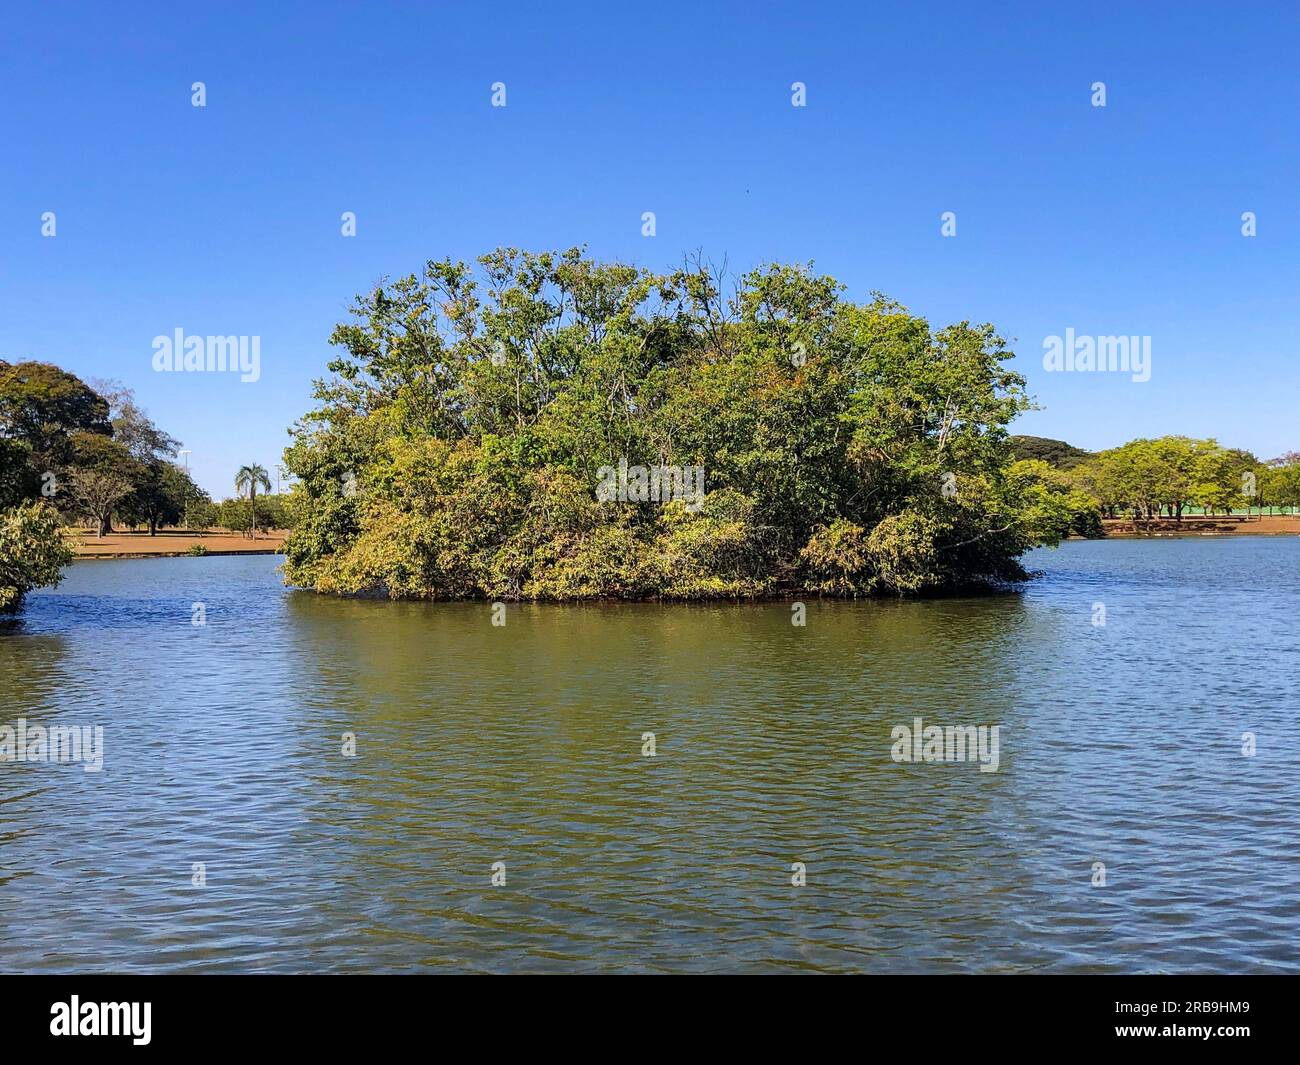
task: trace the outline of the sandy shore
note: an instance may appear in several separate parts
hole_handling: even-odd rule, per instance
[[[259,533],[256,539],[216,530],[204,531],[165,530],[152,537],[147,533],[119,532],[98,539],[92,531],[82,529],[76,551],[77,558],[136,558],[185,556],[194,545],[202,545],[211,555],[232,554],[272,554],[280,552],[287,534],[277,531]]]
[[[1250,535],[1300,535],[1300,516],[1256,515],[1248,519],[1242,516],[1224,517],[1184,517],[1181,522],[1167,518],[1136,523],[1129,519],[1104,519],[1103,524],[1108,537],[1132,537]]]
[[[280,531],[260,532],[255,540],[242,535],[218,530],[198,531],[165,530],[152,537],[142,532],[119,532],[97,539],[91,530],[79,530],[79,542],[75,550],[78,558],[137,558],[186,556],[193,545],[202,545],[210,555],[244,554],[276,554],[281,552],[287,533]],[[1169,519],[1138,523],[1136,529],[1132,519],[1107,519],[1103,521],[1107,536],[1115,538],[1142,537],[1242,535],[1300,535],[1300,516],[1266,516],[1247,519],[1240,517],[1186,517],[1180,522]]]

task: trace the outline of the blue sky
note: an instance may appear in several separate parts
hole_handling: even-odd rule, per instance
[[[935,322],[989,320],[1011,338],[1040,410],[1016,427],[1095,449],[1166,431],[1213,437],[1268,457],[1300,446],[1295,415],[1300,304],[1300,7],[1293,3],[494,4],[278,4],[252,5],[8,4],[0,55],[0,358],[50,360],[82,376],[121,379],[162,426],[184,441],[200,484],[228,496],[236,467],[256,459],[272,469],[332,351],[326,337],[357,291],[445,255],[468,259],[503,243],[535,249],[586,244],[591,254],[665,269],[696,248],[741,270],[769,260],[812,261],[862,299],[879,289]],[[180,327],[188,333],[261,336],[262,379],[153,373],[151,339]],[[1145,384],[1119,374],[1048,374],[1042,367],[1043,337],[1066,332],[1151,336],[1153,371]],[[356,211],[358,236],[340,236],[341,212]],[[1258,236],[1241,236],[1241,212],[1256,212]],[[507,83],[507,107],[489,106],[494,81]],[[207,107],[191,107],[192,82],[206,82]],[[807,84],[807,107],[790,106],[793,81]],[[657,236],[641,236],[641,212],[656,212]],[[957,236],[940,236],[942,212],[956,212]],[[1107,107],[1091,106],[1093,82],[1106,82]],[[44,211],[56,212],[57,236],[40,235]]]

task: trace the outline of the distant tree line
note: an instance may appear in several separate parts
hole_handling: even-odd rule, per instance
[[[65,527],[83,521],[100,537],[113,533],[115,524],[156,534],[159,529],[187,522],[192,528],[223,527],[235,531],[286,527],[291,510],[282,496],[257,495],[258,489],[270,489],[266,471],[258,466],[243,467],[237,488],[250,498],[215,504],[176,461],[180,443],[148,418],[129,389],[114,381],[86,381],[48,362],[0,362],[0,613],[15,611],[31,589],[56,583],[72,556],[72,541]]]
[[[1057,468],[1071,486],[1094,500],[1101,514],[1107,518],[1130,517],[1147,520],[1162,517],[1181,519],[1190,508],[1212,514],[1240,510],[1300,507],[1300,455],[1294,451],[1264,462],[1246,450],[1224,447],[1215,440],[1172,435],[1152,439],[1142,438],[1093,454],[1059,441],[1035,437],[1013,437],[1018,456],[1045,461]]]
[[[131,390],[116,382],[91,379],[89,383],[52,364],[38,362],[0,363],[0,508],[45,501],[68,523],[83,521],[100,536],[111,534],[116,526],[147,529],[152,536],[165,527],[222,528],[237,532],[287,527],[290,511],[285,497],[269,495],[270,481],[265,469],[255,464],[242,467],[234,485],[240,497],[215,503],[177,461],[180,442],[154,424],[137,403]]]
[[[40,501],[55,508],[66,522],[86,521],[100,537],[113,531],[114,522],[148,529],[151,535],[182,520],[186,505],[207,500],[207,496],[175,461],[180,442],[155,425],[137,404],[131,390],[113,381],[86,382],[56,366],[42,362],[0,363],[0,489],[0,507]]]
[[[242,498],[228,498],[218,502],[207,500],[197,506],[191,506],[191,526],[200,529],[221,529],[251,535],[254,527],[261,530],[283,530],[292,528],[293,520],[292,496],[287,494],[265,494],[255,496],[252,502]]]

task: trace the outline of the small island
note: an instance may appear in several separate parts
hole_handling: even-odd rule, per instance
[[[805,266],[772,264],[733,280],[698,258],[667,274],[591,260],[580,250],[534,253],[508,248],[482,256],[475,268],[445,259],[357,298],[352,321],[335,327],[331,340],[343,350],[315,391],[320,405],[296,426],[285,464],[298,479],[297,523],[286,545],[288,582],[323,592],[428,599],[554,600],[759,598],[798,593],[844,596],[936,594],[1024,580],[1019,558],[1029,548],[1100,531],[1096,503],[1041,462],[1016,462],[1006,426],[1031,404],[1005,342],[991,326],[963,322],[937,329],[882,295],[856,304],[836,281]]]

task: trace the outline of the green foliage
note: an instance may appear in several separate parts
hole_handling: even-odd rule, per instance
[[[67,445],[71,434],[79,432],[108,436],[112,433],[108,402],[74,375],[50,364],[31,361],[11,364],[0,360],[0,435],[23,443],[42,471],[56,469],[67,461]]]
[[[268,530],[284,530],[292,528],[295,520],[290,497],[282,494],[268,494],[257,497],[256,508],[258,527]]]
[[[58,584],[62,569],[72,561],[73,553],[65,535],[62,522],[56,510],[46,502],[31,502],[0,511],[0,613],[13,613],[19,609],[26,594],[35,588]]]
[[[270,483],[269,476],[265,468],[259,464],[253,464],[240,467],[236,475],[235,482],[236,490],[241,493],[249,493],[254,496],[259,488],[266,492],[270,491]]]
[[[25,443],[0,437],[0,509],[15,506],[25,500],[34,499],[40,490],[35,471],[30,462],[30,449]]]
[[[317,407],[295,427],[285,463],[296,476],[285,571],[291,583],[337,593],[385,593],[393,597],[526,599],[754,597],[806,589],[837,595],[914,594],[1024,578],[1017,556],[1036,543],[1054,543],[1068,526],[1069,492],[1010,475],[1011,450],[1005,427],[1027,405],[1022,378],[1004,365],[1011,354],[990,326],[964,322],[938,330],[882,296],[860,305],[844,300],[839,284],[804,267],[775,265],[747,274],[728,297],[719,276],[696,261],[666,275],[585,259],[579,249],[538,254],[502,249],[479,259],[479,270],[445,260],[358,297],[351,321],[337,326],[331,339],[342,351],[316,389]],[[704,467],[707,493],[699,509],[674,502],[605,502],[595,498],[600,469],[623,461],[640,466]]]
[[[159,527],[180,525],[184,521],[187,508],[193,509],[207,499],[206,493],[196,485],[181,467],[167,461],[159,459],[139,464],[131,481],[131,491],[118,507],[118,512],[124,521],[132,525],[147,525],[153,535]]]
[[[1097,454],[1071,472],[1072,484],[1095,500],[1105,515],[1115,517],[1125,512],[1146,520],[1163,514],[1180,518],[1188,505],[1212,511],[1228,511],[1236,507],[1260,505],[1270,481],[1259,461],[1248,452],[1223,448],[1213,439],[1198,440],[1181,436],[1168,436],[1155,439],[1139,439]]]
[[[152,536],[160,526],[180,524],[184,519],[188,505],[208,497],[190,478],[187,472],[172,461],[179,447],[179,442],[157,427],[137,405],[132,390],[114,381],[93,381],[93,388],[108,401],[113,444],[124,451],[131,461],[115,464],[115,471],[130,483],[130,491],[115,507],[116,514],[129,525],[147,525]]]
[[[246,501],[238,499],[225,499],[215,506],[214,519],[209,524],[235,532],[246,532],[251,529],[252,517],[249,510],[249,505]]]
[[[1259,502],[1260,506],[1300,507],[1300,454],[1291,452],[1268,463],[1257,471],[1258,478]]]
[[[190,502],[188,508],[188,524],[190,528],[200,530],[213,528],[219,526],[219,507],[206,496],[195,502]]]
[[[236,475],[235,486],[238,493],[247,493],[249,499],[248,518],[250,534],[256,536],[258,522],[258,509],[256,503],[257,492],[259,488],[269,493],[271,487],[268,473],[264,467],[259,464],[241,466]]]
[[[1012,465],[1010,475],[1016,484],[1025,508],[1024,518],[1032,538],[1048,541],[1063,539],[1071,535],[1095,539],[1104,535],[1099,506],[1088,493],[1077,487],[1070,475],[1040,460],[1021,460]]]
[[[838,517],[828,525],[817,529],[801,551],[801,557],[807,568],[809,589],[839,596],[868,594],[872,589],[876,567],[872,556],[870,543],[871,533],[861,526]]]
[[[215,527],[222,528],[235,532],[249,532],[253,526],[254,510],[258,528],[265,530],[290,528],[293,522],[292,507],[287,496],[282,495],[256,496],[250,505],[250,501],[242,499],[226,499],[217,504],[207,503],[191,508],[191,516],[196,527],[210,528]]]
[[[1012,435],[1011,440],[1015,457],[1018,461],[1029,460],[1041,460],[1053,467],[1064,470],[1071,470],[1090,459],[1090,453],[1060,440],[1024,435]]]
[[[43,497],[47,493],[68,519],[89,519],[101,534],[110,530],[115,516],[132,525],[147,524],[154,533],[161,524],[180,522],[187,500],[207,498],[178,466],[170,461],[179,443],[152,423],[135,402],[132,391],[114,382],[96,382],[93,387],[53,365],[29,361],[12,365],[0,361],[0,507]]]
[[[100,536],[109,531],[114,512],[131,494],[135,485],[146,475],[146,466],[134,458],[124,445],[107,436],[79,431],[71,435],[69,463],[62,475],[61,502],[72,514],[90,520]]]
[[[201,544],[193,544],[187,549],[186,554],[193,557],[202,557],[207,556],[209,552],[206,546]]]

